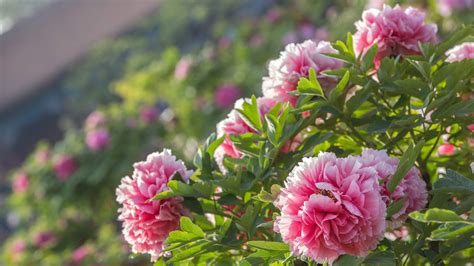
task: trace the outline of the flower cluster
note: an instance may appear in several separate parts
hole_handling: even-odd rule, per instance
[[[169,233],[179,227],[179,220],[182,215],[188,215],[188,211],[183,207],[181,203],[183,199],[179,197],[153,201],[154,196],[161,192],[168,190],[167,184],[176,173],[180,174],[184,181],[188,181],[192,171],[187,170],[183,162],[172,155],[170,150],[165,149],[160,153],[153,153],[148,156],[146,161],[138,162],[134,164],[134,171],[132,177],[124,177],[116,191],[117,197],[117,202],[122,205],[120,212],[119,220],[123,222],[123,234],[126,240],[131,246],[134,253],[147,253],[151,255],[152,261],[156,260],[162,251],[164,243]]]

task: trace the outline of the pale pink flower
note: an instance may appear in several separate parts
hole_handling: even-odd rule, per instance
[[[189,215],[189,211],[184,208],[181,204],[183,200],[181,197],[177,197],[160,200],[150,200],[156,195],[161,192],[168,190],[167,184],[176,173],[179,173],[186,183],[193,172],[187,170],[183,162],[172,155],[170,150],[165,149],[160,153],[153,153],[148,156],[146,161],[138,162],[134,164],[134,171],[132,177],[124,177],[116,191],[117,197],[117,202],[123,206],[119,210],[120,214],[118,219],[123,222],[123,234],[125,239],[131,246],[133,253],[149,253],[153,262],[160,256],[165,241],[171,231],[178,229],[181,215]]]
[[[297,100],[296,96],[288,94],[287,92],[296,91],[298,82],[301,77],[308,77],[310,68],[313,68],[317,74],[318,80],[325,89],[329,89],[337,82],[334,78],[321,75],[322,71],[340,68],[343,66],[343,62],[339,60],[323,55],[323,53],[337,53],[337,51],[333,48],[329,42],[322,41],[318,43],[309,40],[298,44],[288,44],[277,60],[272,60],[269,64],[269,76],[263,78],[262,90],[265,97],[272,98],[282,102],[289,102],[294,106]]]
[[[446,62],[453,63],[453,62],[457,62],[465,60],[474,59],[474,42],[467,42],[456,46],[446,52],[446,56],[447,56]]]
[[[103,149],[106,147],[110,140],[110,136],[108,130],[104,129],[96,129],[86,133],[86,143],[88,147],[91,151],[98,151]]]
[[[89,246],[85,245],[83,245],[74,250],[74,251],[72,255],[72,261],[76,263],[80,263],[81,262],[89,255],[91,250]]]
[[[313,25],[309,23],[304,23],[300,25],[298,29],[301,35],[304,39],[313,39],[315,36],[316,31],[316,27]]]
[[[190,69],[193,62],[191,57],[189,57],[185,56],[180,59],[176,65],[174,75],[177,80],[185,80],[188,75]]]
[[[28,176],[24,173],[17,173],[14,177],[12,184],[12,188],[15,193],[21,193],[25,192],[28,188],[29,184],[29,180]]]
[[[240,89],[236,86],[232,84],[224,84],[219,87],[216,91],[215,96],[215,103],[218,107],[223,108],[227,108],[232,107],[236,100],[240,98],[241,97],[241,93]]]
[[[449,156],[454,154],[456,149],[454,145],[449,143],[443,143],[445,144],[441,144],[438,148],[438,154],[441,155]]]
[[[294,43],[298,41],[298,37],[296,33],[297,32],[292,31],[285,34],[282,39],[282,44],[284,45],[288,45],[292,43]]]
[[[393,193],[390,193],[386,187],[388,182],[392,177],[396,170],[399,163],[399,159],[394,157],[390,157],[385,150],[363,149],[361,156],[361,161],[364,167],[372,167],[376,169],[379,182],[381,183],[381,194],[383,200],[387,206],[393,201],[394,202],[404,199],[405,201],[401,209],[390,218],[393,227],[397,227],[407,218],[409,213],[422,210],[427,203],[428,195],[425,182],[422,180],[420,171],[416,167],[412,167],[398,184]]]
[[[316,157],[303,159],[290,173],[281,192],[274,203],[277,208],[281,210],[281,214],[275,221],[274,230],[281,234],[283,241],[289,244],[291,252],[298,256],[307,256],[319,263],[329,262],[330,264],[341,255],[365,256],[371,250],[377,247],[378,242],[382,239],[385,228],[385,221],[386,207],[380,195],[376,169],[369,167],[364,167],[357,157],[338,158],[332,153],[321,153]]]
[[[72,156],[68,155],[60,155],[53,163],[53,170],[56,175],[60,181],[66,181],[68,177],[74,173],[78,167],[78,166],[75,160]]]
[[[148,124],[156,121],[159,115],[159,113],[157,109],[155,107],[146,105],[144,106],[142,106],[140,110],[140,118],[143,122]]]
[[[22,240],[16,240],[11,247],[11,252],[14,253],[22,253],[26,248],[26,243]]]
[[[89,129],[93,129],[104,126],[106,124],[107,120],[106,116],[101,112],[99,111],[95,111],[91,113],[90,113],[86,119],[85,122],[85,128],[89,130]]]
[[[437,6],[439,13],[443,16],[449,16],[451,15],[453,11],[457,10],[468,9],[472,8],[474,5],[474,0],[437,0]]]
[[[424,24],[425,13],[415,8],[411,7],[404,9],[397,5],[393,8],[385,4],[381,10],[377,9],[370,9],[363,12],[362,16],[362,20],[356,22],[355,24],[357,31],[354,35],[354,48],[357,55],[365,53],[373,44],[378,44],[378,53],[375,59],[375,64],[377,67],[383,57],[391,56],[420,54],[419,43],[433,43],[437,41],[436,33],[437,29],[436,24]]]
[[[44,248],[48,246],[49,246],[56,241],[56,237],[54,233],[48,231],[44,231],[39,233],[34,236],[33,241],[34,245],[40,248]]]

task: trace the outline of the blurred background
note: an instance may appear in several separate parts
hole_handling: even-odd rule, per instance
[[[389,1],[335,0],[264,0],[258,1],[204,0],[0,0],[0,244],[0,265],[141,265],[147,263],[147,258],[129,256],[129,251],[120,234],[120,225],[116,220],[115,189],[122,177],[131,174],[133,162],[144,159],[147,153],[168,147],[191,168],[194,153],[205,138],[214,131],[216,122],[225,117],[236,99],[260,93],[261,78],[265,75],[268,61],[277,57],[286,44],[309,39],[335,41],[354,31],[354,22],[359,20],[364,9],[397,3],[414,5],[427,11],[427,19],[438,24],[441,39],[462,24],[473,22],[473,0]]]

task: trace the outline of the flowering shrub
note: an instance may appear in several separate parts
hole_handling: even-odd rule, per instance
[[[169,151],[149,156],[146,167],[135,168],[134,178],[125,178],[118,190],[118,202],[122,204],[122,213],[119,219],[124,221],[126,239],[132,246],[132,251],[150,253],[155,265],[170,264],[232,264],[246,265],[269,264],[326,263],[338,265],[377,264],[421,264],[467,263],[472,257],[472,240],[474,224],[471,213],[474,182],[470,165],[474,159],[471,130],[474,101],[462,96],[473,92],[474,63],[466,48],[454,47],[474,37],[474,27],[465,25],[449,37],[436,43],[436,25],[424,22],[424,16],[419,9],[383,6],[382,10],[372,9],[363,13],[363,22],[356,22],[357,31],[354,37],[349,33],[346,40],[333,43],[305,41],[299,44],[289,44],[279,59],[269,63],[269,76],[263,79],[262,91],[264,96],[238,100],[227,118],[217,125],[217,132],[212,134],[200,148],[194,159],[196,169],[188,180],[184,165],[164,173],[165,162],[152,163],[161,156],[170,156]],[[133,227],[123,215],[130,209],[148,213],[145,220],[132,214]],[[149,230],[164,220],[159,211],[174,209],[173,215],[165,215],[173,224]],[[461,148],[451,151],[435,152],[445,139]],[[281,149],[296,138],[298,142],[290,149]],[[170,201],[187,208],[171,208]]]

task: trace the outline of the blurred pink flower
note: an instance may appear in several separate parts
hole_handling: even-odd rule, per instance
[[[227,108],[232,107],[236,100],[240,98],[241,96],[241,92],[239,88],[236,85],[232,84],[225,84],[220,86],[219,86],[215,94],[215,103],[218,107],[223,108]]]
[[[292,31],[285,34],[282,40],[283,45],[288,45],[294,43],[296,43],[298,41],[298,37],[296,33]]]
[[[131,245],[133,253],[147,253],[151,255],[151,260],[156,261],[160,255],[165,241],[169,233],[179,227],[179,220],[182,215],[189,215],[189,212],[181,204],[183,200],[181,197],[177,197],[160,200],[150,200],[156,195],[161,192],[168,190],[167,184],[176,173],[179,173],[186,183],[193,172],[187,170],[183,162],[172,155],[170,150],[165,149],[160,153],[156,152],[148,155],[146,161],[138,162],[133,165],[134,169],[132,177],[124,177],[116,191],[117,197],[117,202],[123,206],[119,210],[120,215],[118,219],[123,222],[123,233],[125,240]]]
[[[446,52],[447,57],[446,61],[450,63],[457,62],[470,59],[474,59],[474,42],[467,42],[456,46]]]
[[[85,128],[88,129],[93,129],[104,126],[106,124],[107,120],[106,116],[101,112],[99,111],[95,111],[91,113],[90,113],[86,119],[85,122]]]
[[[454,12],[452,11],[472,8],[474,5],[474,0],[437,0],[437,6],[439,13],[443,16],[449,16]]]
[[[143,122],[148,123],[152,123],[156,121],[159,115],[159,113],[157,109],[152,106],[144,105],[146,106],[142,106],[140,110],[140,118]]]
[[[296,96],[288,94],[288,92],[296,90],[298,82],[301,77],[308,77],[311,67],[315,70],[320,83],[326,89],[337,82],[334,78],[321,75],[322,71],[340,68],[343,66],[343,62],[339,60],[323,55],[323,53],[337,53],[337,50],[334,49],[329,42],[322,41],[318,43],[308,40],[302,43],[287,45],[278,59],[270,61],[269,66],[269,76],[263,78],[262,90],[265,97],[272,98],[278,101],[285,102],[289,102],[294,106],[297,100]]]
[[[28,188],[29,184],[29,180],[28,176],[24,173],[17,173],[14,177],[12,184],[12,188],[15,193],[21,193],[25,192]]]
[[[49,149],[45,148],[41,148],[43,149],[40,149],[36,152],[35,157],[36,161],[41,165],[44,165],[48,161],[50,157],[50,153]]]
[[[101,150],[106,147],[110,140],[110,136],[108,130],[104,129],[96,129],[86,133],[86,143],[88,147],[91,151],[97,151]]]
[[[176,65],[174,75],[177,80],[182,80],[186,79],[187,76],[191,67],[192,63],[193,62],[191,57],[185,56],[180,59]]]
[[[249,45],[252,47],[258,47],[262,45],[263,41],[263,40],[262,36],[261,36],[257,34],[255,35],[253,35],[249,40]]]
[[[281,17],[280,11],[278,9],[272,8],[273,9],[268,10],[266,14],[266,20],[272,24],[276,23]]]
[[[12,244],[11,248],[11,252],[14,253],[21,253],[26,249],[26,245],[25,241],[21,240],[17,240]]]
[[[396,187],[393,193],[389,192],[386,186],[388,182],[392,177],[398,166],[399,162],[399,158],[390,157],[385,150],[363,149],[361,156],[361,162],[364,167],[372,167],[376,169],[379,182],[382,182],[381,189],[382,198],[387,207],[393,201],[405,200],[405,201],[401,209],[396,213],[392,215],[391,219],[393,227],[398,227],[401,223],[405,221],[409,213],[422,210],[426,205],[428,201],[428,194],[425,182],[422,180],[420,171],[416,167],[412,167]]]
[[[315,36],[316,31],[316,27],[309,23],[305,23],[301,25],[300,25],[298,29],[301,35],[304,39],[313,39]]]
[[[474,132],[474,124],[471,124],[466,127],[472,132]]]
[[[314,259],[317,263],[334,262],[340,255],[347,254],[355,256],[364,256],[371,250],[377,247],[378,242],[382,239],[385,228],[385,221],[386,207],[380,196],[376,170],[371,167],[362,167],[358,157],[337,158],[334,153],[321,153],[316,157],[303,159],[291,172],[287,178],[284,187],[274,203],[277,208],[281,210],[281,215],[275,219],[274,230],[281,235],[284,242],[288,243],[293,254],[297,256],[306,256]]]
[[[230,44],[231,46],[232,39],[226,36],[222,36],[218,41],[218,47],[221,49],[225,49],[229,48]]]
[[[60,155],[53,163],[53,170],[56,175],[60,181],[66,181],[68,177],[74,173],[78,167],[78,166],[75,160],[72,156],[68,155]]]
[[[441,155],[449,156],[454,154],[456,149],[454,145],[453,144],[445,143],[446,144],[441,144],[438,148],[438,154]]]
[[[91,251],[89,246],[83,245],[74,250],[74,251],[72,255],[72,261],[76,263],[79,263],[83,261],[90,252]]]
[[[56,237],[54,233],[48,231],[44,231],[39,233],[34,236],[33,241],[34,245],[40,248],[44,248],[50,245],[54,242],[56,241]]]
[[[357,55],[365,53],[373,44],[378,44],[378,53],[375,59],[375,64],[378,68],[380,61],[383,57],[392,56],[417,54],[420,52],[418,43],[433,43],[437,41],[436,33],[437,29],[436,24],[424,24],[425,13],[415,8],[411,7],[403,10],[398,4],[393,8],[385,4],[381,10],[377,9],[370,9],[363,12],[362,16],[362,20],[356,22],[355,24],[357,31],[354,35],[354,48]]]

